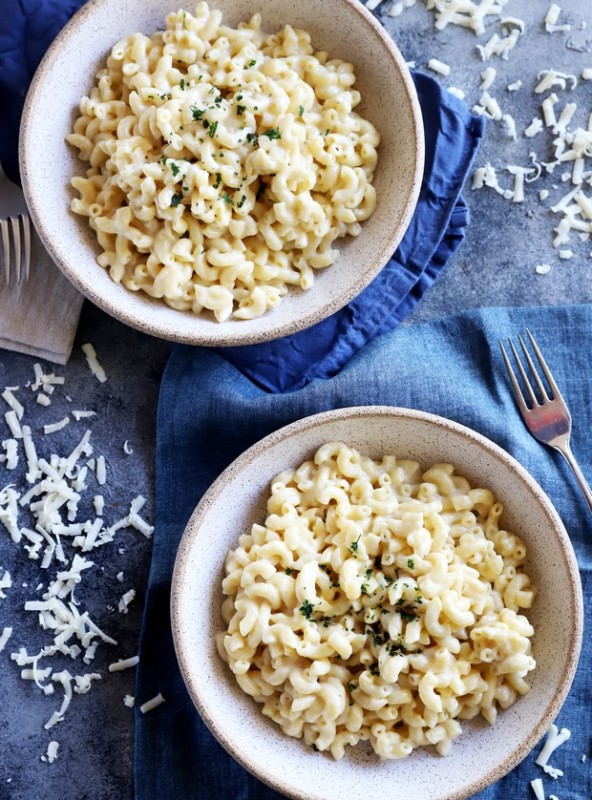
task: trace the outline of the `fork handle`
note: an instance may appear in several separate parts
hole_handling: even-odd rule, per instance
[[[592,513],[592,492],[578,464],[573,455],[569,445],[566,443],[561,446],[556,448],[563,456],[573,473],[578,483],[590,510]]]

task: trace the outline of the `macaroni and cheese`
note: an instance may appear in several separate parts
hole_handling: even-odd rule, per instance
[[[502,506],[487,488],[473,488],[450,464],[437,464],[422,472],[418,463],[388,455],[377,462],[340,442],[323,444],[312,459],[277,476],[272,483],[265,524],[255,524],[226,558],[222,615],[226,628],[217,634],[218,653],[230,666],[238,683],[286,733],[339,760],[347,746],[367,739],[381,759],[402,758],[421,746],[434,745],[441,755],[448,754],[453,739],[461,734],[461,721],[481,715],[490,723],[530,687],[525,677],[537,665],[530,651],[533,628],[521,611],[532,606],[535,590],[523,568],[527,548],[517,535],[499,527]]]
[[[84,177],[75,176],[71,183],[80,195],[70,204],[73,211],[88,218],[102,251],[97,260],[118,284],[163,300],[174,309],[213,313],[217,320],[256,318],[278,303],[291,286],[310,289],[315,271],[331,265],[338,257],[333,242],[347,235],[356,237],[377,203],[372,181],[377,161],[378,131],[354,110],[360,101],[352,65],[313,50],[309,33],[286,26],[274,35],[263,32],[259,13],[236,29],[223,25],[221,12],[200,1],[194,15],[183,10],[167,15],[165,29],[148,36],[136,32],[115,44],[89,95],[82,99],[72,133],[66,137],[87,164]]]

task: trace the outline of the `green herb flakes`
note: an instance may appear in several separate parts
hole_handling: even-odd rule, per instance
[[[308,620],[310,620],[311,615],[313,611],[313,604],[306,600],[300,607],[299,612]]]

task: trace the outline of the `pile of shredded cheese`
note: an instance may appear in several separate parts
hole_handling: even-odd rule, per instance
[[[104,456],[96,450],[92,430],[87,425],[96,415],[96,411],[72,409],[66,416],[53,417],[52,410],[56,392],[64,392],[65,379],[35,363],[31,379],[26,385],[5,387],[1,394],[3,409],[0,416],[0,534],[9,537],[16,551],[11,571],[0,564],[0,604],[4,601],[16,582],[27,588],[18,572],[23,557],[34,562],[38,570],[38,584],[27,589],[31,594],[24,604],[23,613],[36,615],[44,645],[31,647],[23,618],[16,618],[0,632],[0,648],[19,670],[23,680],[32,682],[40,693],[50,696],[59,695],[53,711],[42,727],[49,731],[62,721],[75,694],[86,694],[103,676],[90,668],[99,645],[117,646],[117,642],[94,621],[81,599],[83,583],[95,584],[102,567],[96,560],[99,550],[113,543],[119,531],[132,528],[150,540],[154,528],[140,515],[146,501],[141,495],[132,500],[126,514],[110,520],[115,503],[106,502],[104,491],[108,488],[109,471]],[[91,373],[101,382],[108,380],[91,344],[83,348]],[[46,409],[47,423],[29,424],[27,410],[35,403]],[[114,602],[120,613],[126,613],[137,592],[130,587]],[[111,663],[109,673],[133,667],[138,663],[138,656],[131,656]],[[41,759],[50,764],[58,758],[59,743],[51,739]],[[127,694],[123,700],[127,707],[133,707],[135,699]],[[116,578],[123,583],[124,577],[121,571]],[[126,441],[123,445],[125,452],[131,452]],[[63,408],[63,397],[55,404]]]
[[[585,19],[575,25],[565,19],[562,7],[554,2],[541,8],[538,32],[564,38],[565,47],[581,51],[582,66],[577,74],[568,74],[544,64],[537,74],[526,75],[503,86],[498,77],[498,70],[491,62],[497,59],[510,60],[519,49],[522,38],[530,34],[523,20],[506,12],[521,5],[512,0],[424,0],[425,9],[433,14],[435,28],[440,31],[451,25],[462,27],[483,40],[475,46],[478,61],[490,63],[481,72],[477,101],[471,107],[473,113],[483,116],[499,127],[507,139],[508,148],[500,148],[500,155],[495,164],[485,163],[477,168],[472,177],[471,189],[492,189],[511,204],[520,204],[531,198],[543,208],[550,220],[551,235],[549,245],[557,261],[565,261],[584,248],[592,233],[592,104],[590,100],[590,82],[592,78],[592,57],[589,48],[577,46],[568,35],[571,31],[587,29]],[[529,93],[541,99],[538,114],[521,131],[511,111],[513,94],[520,91]],[[386,8],[387,17],[397,16],[416,4],[416,0],[367,0],[366,8],[379,12]],[[424,67],[445,79],[454,80],[453,68],[438,58],[428,58]],[[472,95],[471,87],[449,85],[448,89],[460,98]],[[551,263],[533,264],[535,274],[544,275],[551,271]],[[526,163],[520,153],[527,142],[531,142]],[[464,74],[462,80],[469,83],[475,74]],[[516,153],[504,152],[514,144]],[[589,247],[585,255],[592,257]],[[541,59],[548,56],[541,50]]]

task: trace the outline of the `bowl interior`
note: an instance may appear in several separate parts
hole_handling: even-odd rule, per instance
[[[533,748],[556,716],[571,684],[578,659],[582,629],[582,600],[576,559],[560,519],[544,493],[520,465],[489,440],[457,424],[432,415],[397,408],[363,407],[323,413],[295,423],[264,439],[236,460],[207,492],[189,522],[178,554],[173,582],[172,623],[179,664],[189,692],[203,719],[230,753],[249,770],[285,794],[297,798],[359,800],[371,796],[391,796],[393,785],[403,786],[415,800],[438,800],[469,797],[510,770]],[[425,469],[437,462],[450,462],[476,486],[489,487],[504,505],[502,527],[521,535],[528,547],[527,571],[539,591],[529,618],[535,627],[533,651],[538,667],[529,675],[532,691],[499,716],[495,725],[473,721],[463,723],[463,734],[453,742],[451,754],[444,758],[428,750],[415,750],[410,757],[394,762],[383,762],[362,746],[351,748],[340,762],[309,750],[300,741],[284,735],[237,686],[234,678],[215,650],[214,631],[220,630],[221,580],[225,555],[252,523],[266,518],[264,500],[270,481],[285,467],[298,465],[323,443],[339,439],[375,458],[390,453],[418,460]]]
[[[254,320],[217,323],[213,319],[176,311],[140,293],[133,293],[114,283],[95,261],[99,248],[86,220],[70,212],[69,203],[75,193],[68,186],[73,175],[83,173],[83,165],[64,139],[71,129],[81,97],[89,92],[95,75],[113,45],[125,35],[138,31],[149,35],[163,26],[166,14],[179,8],[178,0],[125,0],[92,0],[79,11],[54,42],[37,71],[26,100],[21,129],[20,150],[21,177],[33,220],[43,241],[57,265],[86,297],[120,320],[153,335],[186,343],[210,345],[244,344],[276,338],[306,327],[338,310],[360,292],[385,265],[401,239],[414,210],[423,172],[423,131],[421,113],[410,74],[394,42],[358,0],[307,0],[298,4],[285,0],[214,0],[209,4],[225,13],[223,22],[234,26],[261,11],[264,30],[276,31],[287,23],[311,32],[314,48],[354,63],[363,102],[359,109],[380,131],[379,167],[374,181],[378,195],[377,210],[364,225],[360,237],[338,241],[340,257],[330,269],[317,271],[312,290],[290,292],[274,310]]]

